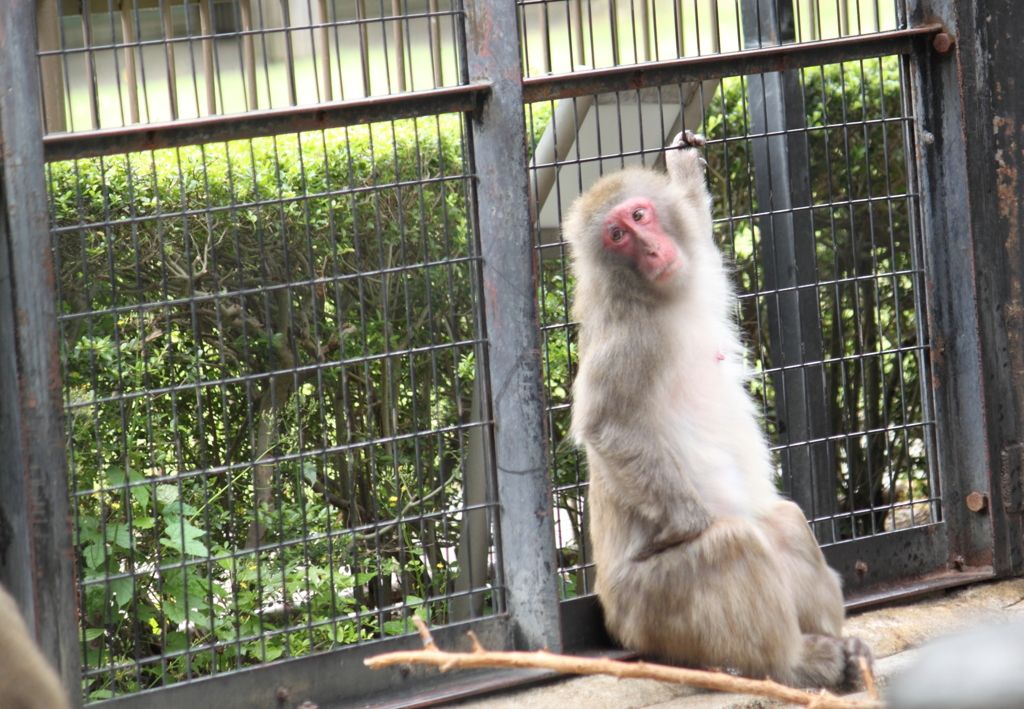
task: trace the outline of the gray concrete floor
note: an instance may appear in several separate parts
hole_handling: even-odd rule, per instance
[[[986,624],[999,624],[1015,620],[1024,620],[1024,579],[1013,579],[936,593],[915,602],[860,613],[847,619],[845,632],[862,638],[872,645],[876,656],[875,678],[883,691],[887,681],[914,660],[916,647],[934,638]],[[539,687],[451,704],[462,709],[573,709],[580,706],[589,709],[639,709],[647,707],[662,709],[739,709],[787,706],[780,702],[756,697],[709,692],[647,680],[617,679],[605,676],[569,678]]]

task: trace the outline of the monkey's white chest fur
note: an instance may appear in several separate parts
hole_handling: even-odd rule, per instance
[[[670,316],[693,323],[684,332],[703,334],[700,338],[687,337],[668,343],[677,356],[663,374],[667,380],[664,389],[666,418],[664,434],[679,460],[681,473],[687,477],[708,510],[716,517],[756,517],[776,503],[779,498],[772,482],[772,471],[767,447],[757,419],[755,407],[744,385],[746,380],[741,348],[730,325],[708,315],[708,309],[683,307]]]

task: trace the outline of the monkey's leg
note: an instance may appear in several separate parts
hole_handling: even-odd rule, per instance
[[[779,565],[796,607],[800,627],[805,636],[805,646],[796,682],[807,686],[827,684],[826,680],[841,673],[841,679],[831,683],[851,686],[857,684],[861,675],[859,659],[863,657],[871,664],[874,657],[866,643],[855,637],[842,638],[843,598],[838,576],[828,566],[800,508],[792,502],[783,501],[774,506],[764,527],[777,554]]]
[[[800,508],[790,501],[781,501],[771,508],[763,523],[763,529],[768,536],[776,553],[779,565],[796,605],[801,631],[805,633],[840,636],[844,613],[842,592],[838,577],[828,566]]]
[[[753,521],[738,518],[718,520],[693,540],[650,556],[618,561],[598,569],[598,588],[608,628],[624,645],[650,657],[688,666],[734,668],[751,677],[771,676],[779,681],[794,682],[794,668],[800,666],[804,645],[796,613],[766,536]]]

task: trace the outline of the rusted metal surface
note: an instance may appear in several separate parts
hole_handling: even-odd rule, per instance
[[[447,113],[476,111],[491,90],[487,82],[478,82],[471,85],[291,108],[265,110],[236,115],[228,115],[73,133],[48,135],[43,139],[45,160],[50,162],[271,136]]]
[[[829,565],[841,575],[846,593],[867,593],[884,585],[893,583],[893,579],[905,579],[923,576],[946,570],[951,556],[948,550],[949,530],[944,523],[915,527],[882,534],[878,534],[825,546],[822,550]]]
[[[0,581],[9,587],[43,653],[57,669],[75,706],[82,702],[73,556],[54,282],[42,148],[42,122],[36,58],[35,0],[10,0],[0,4],[0,134],[3,151],[0,175],[0,461]]]
[[[1017,43],[1005,41],[1021,27],[1021,18],[1010,2],[958,0],[918,0],[909,7],[911,21],[939,20],[956,40],[956,50],[940,55],[930,43],[922,43],[910,68],[913,81],[914,112],[919,118],[916,162],[923,220],[924,257],[928,280],[931,379],[936,403],[936,430],[945,516],[950,532],[950,560],[962,555],[967,566],[993,566],[997,575],[1024,571],[1020,518],[998,504],[989,505],[989,514],[971,513],[965,499],[973,491],[986,491],[990,500],[1001,499],[1002,451],[1024,437],[1024,298],[1021,294],[1022,258],[1017,211],[1024,192],[1015,177],[1022,160],[1017,128],[1024,116],[1018,94],[1004,95],[999,87],[1010,87],[1024,69],[1024,57]]]
[[[915,41],[923,37],[932,37],[943,30],[943,25],[936,23],[923,23],[907,29],[799,44],[791,44],[719,54],[655,62],[546,77],[528,78],[523,81],[523,98],[526,103],[555,100],[609,92],[632,90],[707,79],[781,71],[881,56],[909,54],[914,50]]]

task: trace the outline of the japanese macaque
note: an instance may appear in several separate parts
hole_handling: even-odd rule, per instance
[[[752,678],[768,677],[793,686],[837,687],[857,682],[859,657],[871,661],[871,651],[859,638],[841,638],[844,609],[839,579],[826,563],[799,507],[779,496],[773,483],[773,468],[754,404],[745,388],[743,353],[734,316],[735,295],[712,234],[711,203],[699,150],[705,139],[688,131],[679,135],[665,153],[666,174],[634,167],[604,177],[576,201],[563,227],[572,252],[576,286],[573,312],[579,323],[579,370],[574,386],[572,436],[586,451],[590,477],[589,506],[597,591],[610,633],[626,647],[650,658],[682,665],[736,670]]]
[[[30,636],[12,596],[0,585],[0,709],[68,709],[69,705],[56,672],[48,664]]]

